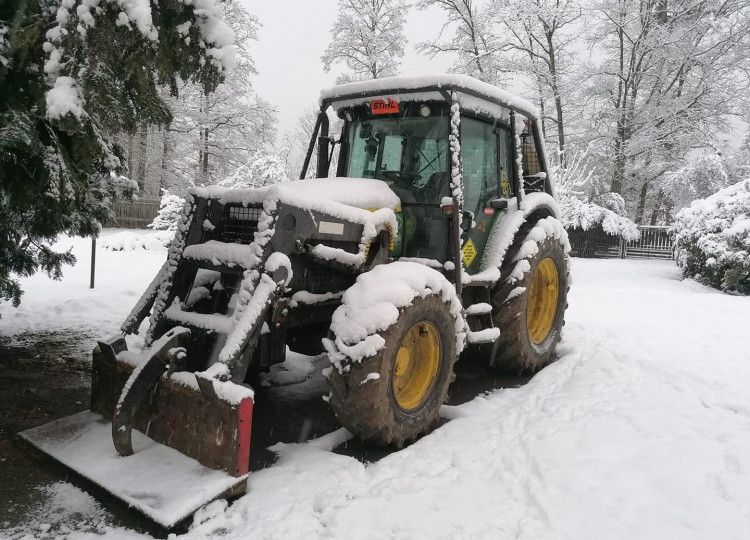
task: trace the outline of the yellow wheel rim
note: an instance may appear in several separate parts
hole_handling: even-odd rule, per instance
[[[539,264],[534,273],[528,295],[527,318],[527,325],[530,338],[533,343],[539,345],[547,338],[554,324],[557,308],[559,292],[559,281],[557,269],[553,261],[549,258],[545,258]]]
[[[400,344],[397,352],[392,381],[393,391],[397,404],[404,410],[412,410],[423,404],[433,387],[438,371],[440,359],[441,345],[438,331],[432,323],[423,321],[412,326],[405,335]]]

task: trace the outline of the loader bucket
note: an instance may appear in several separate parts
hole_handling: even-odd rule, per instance
[[[217,498],[244,492],[248,474],[252,409],[252,389],[227,381],[210,380],[189,372],[159,374],[131,415],[126,415],[128,424],[117,427],[116,409],[127,401],[127,395],[134,391],[134,382],[156,353],[137,355],[128,351],[120,338],[102,342],[94,350],[92,368],[92,386],[91,409],[20,433],[28,442],[168,529],[188,517],[203,505]],[[132,455],[121,455],[122,433],[127,430]]]

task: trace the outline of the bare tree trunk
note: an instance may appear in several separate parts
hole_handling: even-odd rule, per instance
[[[664,201],[665,196],[663,190],[659,189],[654,207],[651,214],[650,225],[656,225],[658,220],[660,209]]]
[[[556,64],[556,53],[553,41],[553,36],[551,32],[546,32],[549,55],[549,61],[550,85],[553,93],[553,97],[555,105],[558,142],[558,150],[561,156],[561,163],[564,168],[567,162],[565,152],[566,144],[565,146],[564,123],[562,101],[560,92],[558,75]]]
[[[645,180],[642,186],[641,186],[635,220],[639,225],[643,223],[644,212],[645,212],[646,199],[650,182]]]
[[[148,146],[148,126],[144,123],[139,126],[137,135],[138,139],[138,147],[135,179],[138,184],[140,192],[144,193],[146,186],[146,174]]]
[[[168,125],[164,127],[162,142],[162,155],[161,159],[159,189],[160,187],[160,195],[162,189],[168,189],[167,182],[167,170],[170,158],[170,150],[171,150],[169,138],[170,129]]]
[[[201,164],[201,176],[204,181],[208,183],[209,155],[209,151],[208,147],[210,131],[207,126],[203,131],[203,150]]]
[[[134,173],[135,164],[135,160],[134,151],[135,151],[134,144],[134,138],[132,134],[128,132],[127,137],[127,143],[128,147],[127,152],[127,163],[129,174],[132,177]]]

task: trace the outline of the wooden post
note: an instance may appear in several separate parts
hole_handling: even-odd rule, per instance
[[[95,273],[96,251],[96,237],[92,236],[91,259],[90,285],[90,289],[94,289],[95,281]]]

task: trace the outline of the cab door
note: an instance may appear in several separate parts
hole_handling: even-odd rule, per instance
[[[497,198],[510,198],[513,194],[513,183],[511,177],[511,162],[513,154],[509,128],[470,117],[461,117],[461,146],[464,192],[464,211],[472,213],[472,220],[462,237],[463,242],[462,249],[465,266],[470,274],[477,273],[489,234],[499,211],[491,207],[490,201]]]

